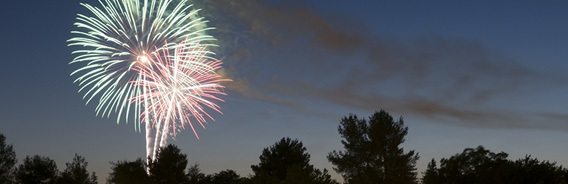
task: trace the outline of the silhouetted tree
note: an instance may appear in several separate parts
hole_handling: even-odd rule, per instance
[[[199,168],[199,164],[196,163],[188,169],[187,177],[189,178],[189,184],[208,184],[212,182],[212,176],[208,175],[206,175],[203,173],[201,173],[201,171]]]
[[[530,156],[525,156],[525,158],[516,161],[512,163],[515,169],[510,171],[512,171],[514,175],[508,178],[511,183],[547,183],[566,184],[568,181],[568,171],[560,166],[556,166],[556,162],[541,161],[541,162],[537,159]]]
[[[285,180],[280,182],[282,184],[338,184],[337,181],[333,180],[326,169],[323,170],[323,172],[318,169],[313,169],[312,165],[311,172],[300,169],[302,168],[298,165],[292,165],[287,171],[286,175],[287,175],[286,179]]]
[[[308,153],[305,153],[306,149],[300,141],[296,140],[292,140],[289,138],[282,138],[280,142],[276,142],[273,146],[264,149],[260,157],[260,163],[257,165],[252,165],[251,167],[254,173],[259,176],[266,175],[273,177],[279,181],[286,179],[286,174],[288,169],[294,165],[299,165],[299,167],[308,168],[309,166],[310,157]]]
[[[0,183],[13,183],[14,181],[14,171],[15,167],[14,167],[17,161],[16,159],[16,155],[12,145],[7,145],[5,136],[2,134],[0,134]]]
[[[346,151],[334,151],[328,154],[328,160],[337,167],[333,168],[341,174],[348,183],[366,184],[369,183],[396,183],[400,184],[411,183],[416,183],[416,171],[415,164],[419,157],[413,150],[405,154],[403,148],[399,147],[405,140],[408,130],[404,125],[402,117],[396,122],[385,110],[380,110],[371,116],[368,121],[364,119],[360,119],[355,115],[350,115],[341,120],[338,130],[344,140],[341,141]]]
[[[165,184],[168,183],[174,184],[185,183],[189,182],[189,179],[184,172],[186,168],[188,163],[187,156],[181,153],[181,150],[176,146],[171,144],[163,148],[160,148],[157,152],[156,158],[154,161],[150,161],[149,165],[150,177],[153,182]]]
[[[235,171],[227,169],[228,170],[220,171],[220,172],[213,175],[211,184],[236,184],[241,183],[242,179],[241,178]]]
[[[322,184],[339,184],[338,182],[331,178],[331,176],[328,171],[328,170],[324,168],[322,172],[318,169],[314,169],[312,173],[311,172],[311,177],[313,181],[313,183]]]
[[[66,163],[66,168],[61,174],[59,181],[60,184],[97,184],[97,178],[95,172],[91,173],[90,175],[86,168],[88,164],[83,157],[76,154],[75,155],[72,162],[70,163]]]
[[[507,159],[508,154],[503,152],[498,153],[494,153],[480,146],[476,148],[466,148],[461,154],[457,154],[447,159],[443,158],[440,162],[440,169],[428,166],[428,170],[424,173],[423,184],[446,184],[461,183],[465,184],[484,183],[552,183],[558,184],[566,183],[568,178],[568,170],[547,161],[540,162],[538,159],[533,159],[527,156],[514,162]]]
[[[150,184],[149,178],[146,172],[145,166],[145,162],[142,158],[138,158],[136,161],[119,161],[115,163],[111,162],[112,166],[112,171],[109,175],[107,182],[110,184],[130,184],[134,183],[139,184]]]
[[[494,153],[480,146],[476,148],[466,148],[461,154],[457,154],[447,159],[443,158],[440,162],[440,168],[438,171],[440,183],[465,183],[463,184],[472,183],[508,183],[509,171],[513,168],[507,159],[508,154],[503,152],[498,153]]]
[[[34,155],[33,157],[27,156],[26,157],[23,162],[16,170],[16,179],[18,183],[25,184],[53,184],[57,182],[58,176],[58,170],[55,161],[47,157],[43,157],[38,155]]]
[[[439,183],[441,182],[439,177],[438,170],[436,166],[436,162],[435,159],[432,159],[430,163],[428,165],[426,170],[423,174],[422,183],[425,184],[434,184]]]
[[[337,183],[332,180],[325,169],[323,173],[309,164],[310,159],[310,155],[306,153],[306,149],[301,142],[296,139],[292,140],[289,138],[283,138],[278,142],[276,142],[273,146],[264,149],[260,157],[260,163],[257,165],[252,165],[251,168],[255,174],[251,180],[254,183],[333,183]]]

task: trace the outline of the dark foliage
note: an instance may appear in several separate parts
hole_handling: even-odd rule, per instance
[[[38,155],[34,155],[33,157],[27,156],[24,160],[22,164],[16,169],[16,179],[18,183],[25,184],[53,184],[57,183],[58,175],[58,170],[55,161],[47,157],[43,157]]]
[[[14,175],[15,165],[17,161],[16,159],[16,155],[12,145],[7,145],[5,141],[6,141],[6,137],[2,134],[0,134],[0,183],[10,183],[14,182]]]
[[[154,183],[167,184],[171,184],[188,183],[190,179],[186,176],[185,172],[188,162],[186,155],[181,153],[181,150],[176,146],[171,144],[167,146],[158,150],[155,160],[149,163],[150,178]]]
[[[342,175],[347,183],[367,184],[368,183],[397,183],[401,184],[410,183],[416,183],[416,171],[415,164],[419,157],[413,150],[406,153],[400,146],[405,140],[408,130],[404,125],[402,117],[396,122],[386,111],[382,110],[370,116],[368,121],[364,119],[360,119],[355,115],[351,115],[342,119],[338,128],[339,132],[344,139],[341,141],[346,151],[334,151],[328,154],[328,160],[337,167],[333,168]]]
[[[568,183],[568,170],[560,166],[556,166],[555,162],[544,161],[540,161],[535,158],[531,158],[531,156],[525,156],[525,158],[517,160],[513,164],[514,169],[510,174],[510,181],[513,183],[551,183],[564,184]]]
[[[188,169],[188,171],[187,175],[189,179],[189,183],[192,184],[208,184],[212,182],[212,176],[203,174],[199,168],[199,164],[196,163]]]
[[[309,164],[310,159],[310,155],[306,153],[306,149],[301,142],[296,139],[294,140],[287,138],[282,138],[280,141],[275,143],[274,145],[264,149],[260,157],[260,164],[250,166],[255,174],[252,178],[250,182],[255,183],[271,183],[269,184],[278,183],[335,183],[325,169],[323,173]]]
[[[213,175],[212,179],[212,183],[215,184],[237,184],[242,182],[242,180],[241,178],[235,171],[231,170],[226,170],[222,171]]]
[[[426,170],[423,174],[422,183],[425,184],[429,184],[440,183],[441,181],[439,173],[437,168],[435,159],[432,159],[430,163],[428,165]]]
[[[76,154],[75,155],[72,162],[70,163],[66,163],[66,169],[62,172],[58,183],[61,184],[97,184],[97,178],[94,172],[90,175],[86,168],[88,164],[83,157]]]
[[[502,179],[506,172],[511,168],[507,161],[508,154],[503,152],[499,153],[493,153],[480,146],[475,149],[469,148],[464,150],[464,152],[458,155],[453,156],[448,159],[441,159],[441,168],[438,172],[443,182],[456,183],[477,183],[485,181],[494,181]],[[507,180],[503,181],[496,181],[499,182],[507,182]]]
[[[294,165],[298,165],[302,169],[307,169],[309,166],[310,157],[308,153],[305,153],[306,149],[300,141],[296,140],[292,140],[289,138],[283,138],[273,146],[264,149],[260,157],[260,161],[259,165],[255,165],[251,166],[256,175],[267,175],[271,176],[280,181],[286,179],[287,174],[287,170]]]
[[[119,161],[115,163],[111,163],[112,165],[112,171],[109,175],[107,182],[110,184],[129,184],[133,183],[142,184],[149,184],[150,182],[144,166],[145,164],[143,159],[140,158],[135,161],[130,162],[128,161]]]
[[[424,184],[432,184],[436,183],[444,184],[461,183],[465,184],[486,183],[553,183],[557,184],[566,183],[568,178],[568,174],[567,170],[561,167],[547,161],[539,161],[528,156],[523,159],[515,161],[507,160],[508,154],[503,152],[498,153],[494,153],[480,146],[476,148],[467,148],[461,154],[457,154],[447,159],[441,159],[440,164],[440,168],[436,168],[434,159],[429,165],[428,168],[424,174],[423,181]]]

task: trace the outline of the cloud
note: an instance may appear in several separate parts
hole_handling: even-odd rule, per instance
[[[332,13],[322,14],[296,1],[273,5],[263,1],[222,1],[197,1],[198,6],[203,7],[210,13],[204,15],[218,28],[216,34],[224,48],[227,75],[236,81],[227,88],[247,97],[297,107],[309,104],[305,101],[292,101],[282,96],[316,99],[350,108],[373,110],[384,108],[452,122],[464,123],[470,126],[495,127],[530,127],[522,113],[509,112],[505,113],[508,109],[489,109],[484,106],[498,96],[516,92],[525,85],[543,81],[559,84],[567,81],[559,81],[552,76],[534,71],[508,58],[488,49],[477,41],[446,37],[434,34],[418,36],[404,41],[382,36],[372,32],[364,23]],[[558,119],[552,116],[545,116],[549,118]]]

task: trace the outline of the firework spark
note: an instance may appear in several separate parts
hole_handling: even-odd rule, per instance
[[[220,113],[219,106],[214,103],[214,101],[224,101],[214,95],[226,95],[221,91],[224,87],[218,83],[231,80],[223,78],[215,72],[221,68],[221,61],[215,60],[210,60],[205,57],[208,53],[205,46],[197,45],[186,46],[182,44],[171,53],[166,49],[153,54],[152,61],[134,68],[137,71],[142,75],[142,80],[134,81],[135,86],[141,86],[144,92],[140,95],[132,98],[131,102],[141,103],[145,108],[141,119],[151,121],[156,129],[154,146],[153,148],[154,152],[159,147],[165,146],[167,136],[170,132],[174,137],[178,129],[185,129],[185,125],[188,124],[197,138],[199,138],[190,117],[193,117],[201,127],[205,128],[206,117],[214,120],[205,110],[205,106]]]
[[[153,154],[151,143],[151,123],[160,130],[164,126],[166,131],[160,140],[167,134],[168,126],[178,127],[168,122],[181,121],[182,128],[186,122],[193,126],[189,121],[189,115],[194,116],[201,125],[206,121],[201,114],[208,116],[198,102],[219,111],[217,106],[206,101],[191,101],[193,106],[171,106],[171,113],[161,109],[166,101],[174,99],[184,104],[182,97],[216,98],[208,93],[213,91],[206,85],[201,89],[191,88],[195,91],[204,90],[200,93],[190,93],[197,96],[183,96],[183,91],[189,90],[182,85],[193,84],[200,80],[210,80],[198,78],[193,81],[178,81],[185,77],[191,76],[204,70],[175,57],[186,58],[196,58],[210,60],[208,69],[217,69],[221,65],[211,55],[215,54],[203,49],[209,46],[216,46],[209,43],[215,39],[204,33],[211,28],[205,25],[206,21],[196,15],[199,10],[194,9],[184,0],[174,3],[170,0],[99,0],[102,8],[95,7],[88,4],[81,4],[91,12],[93,16],[77,14],[77,21],[74,25],[81,30],[70,32],[77,36],[68,40],[70,46],[81,46],[82,48],[73,52],[76,56],[70,64],[83,64],[80,68],[71,73],[71,76],[78,76],[74,82],[80,84],[79,92],[84,92],[84,98],[87,104],[94,99],[98,101],[95,111],[98,116],[108,117],[112,114],[117,114],[117,123],[123,120],[128,123],[129,119],[133,119],[135,130],[140,131],[140,124],[144,121],[147,140],[147,156]],[[180,93],[167,93],[165,89],[168,85]],[[169,65],[176,63],[187,68],[182,70]],[[174,53],[174,59],[168,59],[169,52]],[[187,70],[199,70],[189,74]],[[163,94],[165,97],[158,97],[157,94]],[[157,76],[166,74],[171,76]],[[136,104],[133,99],[139,100]],[[182,113],[186,111],[191,113]]]

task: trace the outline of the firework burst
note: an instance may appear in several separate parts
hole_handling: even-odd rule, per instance
[[[123,115],[125,121],[128,122],[128,116],[131,104],[126,100],[140,94],[141,88],[127,82],[140,79],[141,75],[131,68],[136,65],[149,59],[148,57],[162,49],[168,47],[166,43],[172,43],[169,48],[175,49],[175,44],[182,43],[190,45],[214,40],[214,38],[205,34],[205,30],[212,29],[206,27],[203,18],[197,18],[197,10],[190,10],[191,6],[182,1],[178,5],[173,5],[171,0],[153,1],[146,0],[141,3],[137,0],[108,0],[101,2],[102,9],[86,4],[81,4],[93,13],[94,18],[79,14],[77,18],[78,22],[73,25],[87,31],[71,31],[78,36],[68,40],[70,46],[81,46],[85,49],[73,51],[77,55],[70,64],[83,62],[84,66],[74,71],[71,75],[81,75],[75,80],[81,87],[79,92],[86,91],[84,95],[88,103],[95,98],[98,98],[98,104],[96,108],[97,115],[109,117],[112,111],[118,114],[117,124]],[[135,112],[140,112],[140,106],[134,108]],[[136,123],[141,122],[135,118]],[[173,11],[168,9],[173,7]]]
[[[191,115],[202,127],[205,120],[202,115],[210,117],[204,110],[203,105],[219,111],[219,107],[207,99],[218,99],[212,94],[223,94],[217,90],[222,86],[213,84],[217,79],[205,78],[219,75],[202,75],[204,71],[213,72],[220,67],[220,62],[213,58],[214,53],[205,50],[215,38],[204,33],[211,28],[205,25],[206,21],[199,17],[196,10],[184,0],[174,3],[170,0],[98,0],[102,8],[95,7],[88,4],[81,4],[94,15],[90,16],[78,14],[75,25],[80,30],[71,32],[77,36],[68,40],[70,46],[78,46],[82,48],[71,53],[76,55],[71,64],[83,64],[80,68],[71,73],[71,76],[77,76],[74,82],[80,84],[79,92],[83,93],[87,104],[93,100],[98,101],[95,110],[97,116],[109,117],[112,113],[117,115],[117,123],[133,119],[135,130],[140,131],[140,123],[146,123],[147,155],[153,154],[151,129],[152,125],[162,133],[154,138],[164,143],[170,127],[174,129],[178,126],[172,122],[180,122],[181,127],[188,123],[195,130],[189,119]],[[208,61],[198,64],[197,59]],[[173,52],[173,56],[167,55]]]
[[[205,129],[206,117],[215,120],[205,111],[205,107],[212,109],[220,113],[219,106],[214,103],[214,101],[224,101],[214,95],[226,95],[221,91],[224,87],[218,83],[231,80],[223,78],[215,72],[221,68],[221,61],[215,60],[209,60],[206,56],[208,52],[204,46],[194,45],[187,46],[183,44],[176,48],[172,53],[167,49],[154,53],[152,59],[144,64],[138,65],[133,69],[142,75],[142,80],[134,81],[135,86],[140,86],[143,90],[142,94],[131,99],[131,102],[135,102],[142,105],[145,108],[141,115],[141,119],[146,122],[151,121],[156,130],[154,139],[153,148],[154,152],[160,147],[165,146],[168,134],[170,133],[174,136],[179,129],[185,129],[185,124],[189,125],[197,138],[199,138],[190,117],[202,127]],[[151,158],[154,159],[155,155]]]

